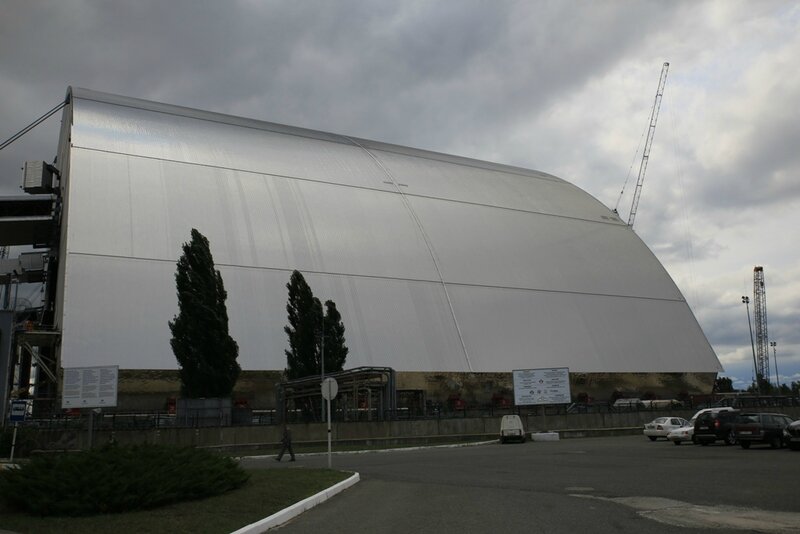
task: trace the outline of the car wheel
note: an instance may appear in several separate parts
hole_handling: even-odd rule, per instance
[[[734,445],[737,441],[737,440],[733,431],[729,431],[726,435],[724,441],[726,445]]]
[[[700,441],[701,446],[707,446],[708,444],[708,442],[706,441]]]
[[[651,441],[656,441],[656,436],[648,436],[648,437],[650,440]]]
[[[770,441],[769,443],[771,448],[773,449],[777,449],[781,448],[781,440],[777,437],[773,437]]]
[[[751,444],[751,443],[747,441],[742,441],[744,442],[740,442],[740,446],[744,449],[749,449]]]
[[[676,440],[672,442],[675,443],[673,444],[677,446],[681,445],[681,441],[680,440]]]
[[[794,451],[796,451],[800,450],[800,444],[794,443],[790,443],[789,446],[790,449]]]

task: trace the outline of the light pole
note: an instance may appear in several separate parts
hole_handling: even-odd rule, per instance
[[[741,296],[742,302],[746,304],[748,323],[750,335],[754,366],[755,378],[754,385],[755,383],[755,392],[760,395],[760,385],[758,369],[755,351],[753,334],[752,327],[749,310],[749,304],[750,300],[748,296]]]
[[[324,310],[321,309],[321,385],[324,384],[325,377],[324,364],[324,341],[325,337],[324,326]],[[321,412],[322,420],[324,423],[326,413],[325,406],[325,402],[321,402]]]
[[[779,391],[780,391],[781,387],[780,381],[777,364],[776,349],[777,344],[776,341],[772,341],[771,340],[770,345],[773,349],[773,355],[775,367],[776,376],[776,380]]]

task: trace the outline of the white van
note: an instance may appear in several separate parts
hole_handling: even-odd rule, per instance
[[[524,428],[521,419],[519,415],[506,415],[501,418],[500,433],[500,443],[506,443],[507,441],[514,440],[524,443],[526,438]]]
[[[624,409],[635,410],[644,407],[644,404],[642,400],[638,398],[620,398],[615,401],[612,408],[619,409]]]

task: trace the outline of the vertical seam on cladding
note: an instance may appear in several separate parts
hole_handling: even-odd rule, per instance
[[[424,241],[428,250],[438,277],[444,291],[445,296],[456,330],[465,358],[469,372],[473,372],[469,354],[464,341],[462,334],[447,287],[443,277],[439,263],[434,252],[433,246],[419,218],[410,203],[408,199],[398,184],[395,178],[376,156],[369,150],[360,143],[354,139],[346,136],[342,136],[362,149],[378,166],[384,173],[388,177],[422,235]]]

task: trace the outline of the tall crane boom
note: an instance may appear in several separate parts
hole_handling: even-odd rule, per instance
[[[763,267],[757,265],[754,269],[754,314],[756,345],[757,383],[760,387],[760,380],[770,381],[769,355],[769,346],[767,324],[766,294],[764,272]]]
[[[650,152],[665,86],[669,63],[665,62],[662,67],[660,78],[656,95],[650,118],[648,131],[638,175],[636,186],[634,192],[633,199],[627,225],[632,228],[634,223],[647,166]]]

